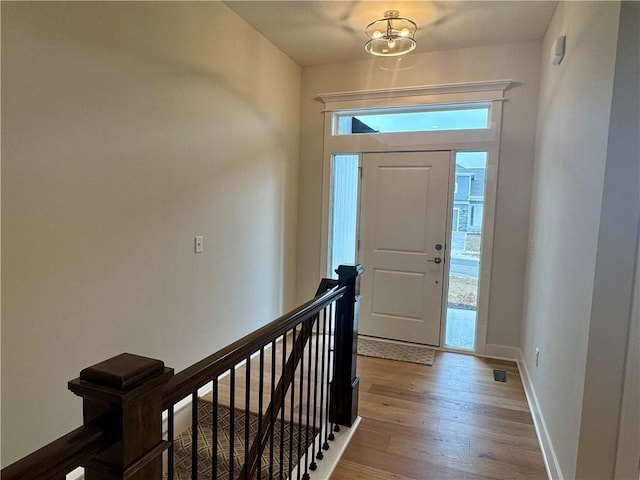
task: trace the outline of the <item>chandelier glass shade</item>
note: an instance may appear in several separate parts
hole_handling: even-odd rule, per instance
[[[365,50],[372,55],[381,56],[396,56],[403,55],[415,49],[416,45],[414,38],[417,27],[416,23],[409,19],[400,17],[398,11],[394,10],[385,11],[384,18],[376,20],[368,25],[364,30],[370,39],[365,45]]]

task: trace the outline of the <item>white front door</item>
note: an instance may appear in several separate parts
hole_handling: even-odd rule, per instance
[[[447,207],[449,191],[450,151],[439,152],[408,152],[364,154],[362,188],[359,262],[366,268],[361,283],[360,334],[439,346],[445,264],[445,243],[447,228]]]

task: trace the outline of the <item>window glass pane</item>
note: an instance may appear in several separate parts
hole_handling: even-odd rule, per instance
[[[354,113],[339,113],[334,118],[334,129],[338,135],[366,133],[389,133],[476,129],[487,129],[489,124],[489,112],[490,106],[486,104],[466,104],[429,107],[420,107],[420,109],[401,109],[371,110]]]
[[[459,152],[456,154],[455,181],[459,186],[454,193],[454,203],[452,211],[451,258],[450,264],[445,342],[446,346],[470,350],[474,348],[476,331],[478,287],[482,239],[482,230],[487,152]]]
[[[483,206],[482,204],[478,204],[476,205],[472,205],[471,207],[472,211],[471,222],[471,226],[478,227],[482,227]]]
[[[358,179],[359,156],[354,154],[340,154],[333,157],[331,193],[331,230],[329,256],[330,273],[331,277],[336,278],[335,269],[342,264],[355,264],[356,258],[356,235]]]
[[[457,232],[458,230],[458,226],[459,210],[458,208],[454,208],[453,213],[452,228],[454,232]]]

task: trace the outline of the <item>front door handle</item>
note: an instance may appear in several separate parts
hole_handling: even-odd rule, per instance
[[[431,260],[427,260],[428,262],[432,262],[438,264],[442,263],[442,258],[440,257],[435,257],[435,258]]]

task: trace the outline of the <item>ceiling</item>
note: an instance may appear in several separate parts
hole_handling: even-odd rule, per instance
[[[230,8],[301,66],[315,65],[367,59],[369,55],[363,50],[367,38],[363,31],[365,26],[374,20],[382,17],[385,11],[391,9],[399,10],[400,16],[410,18],[418,24],[416,53],[539,39],[543,37],[558,2],[544,1],[394,1],[379,0],[330,1],[225,1]]]

